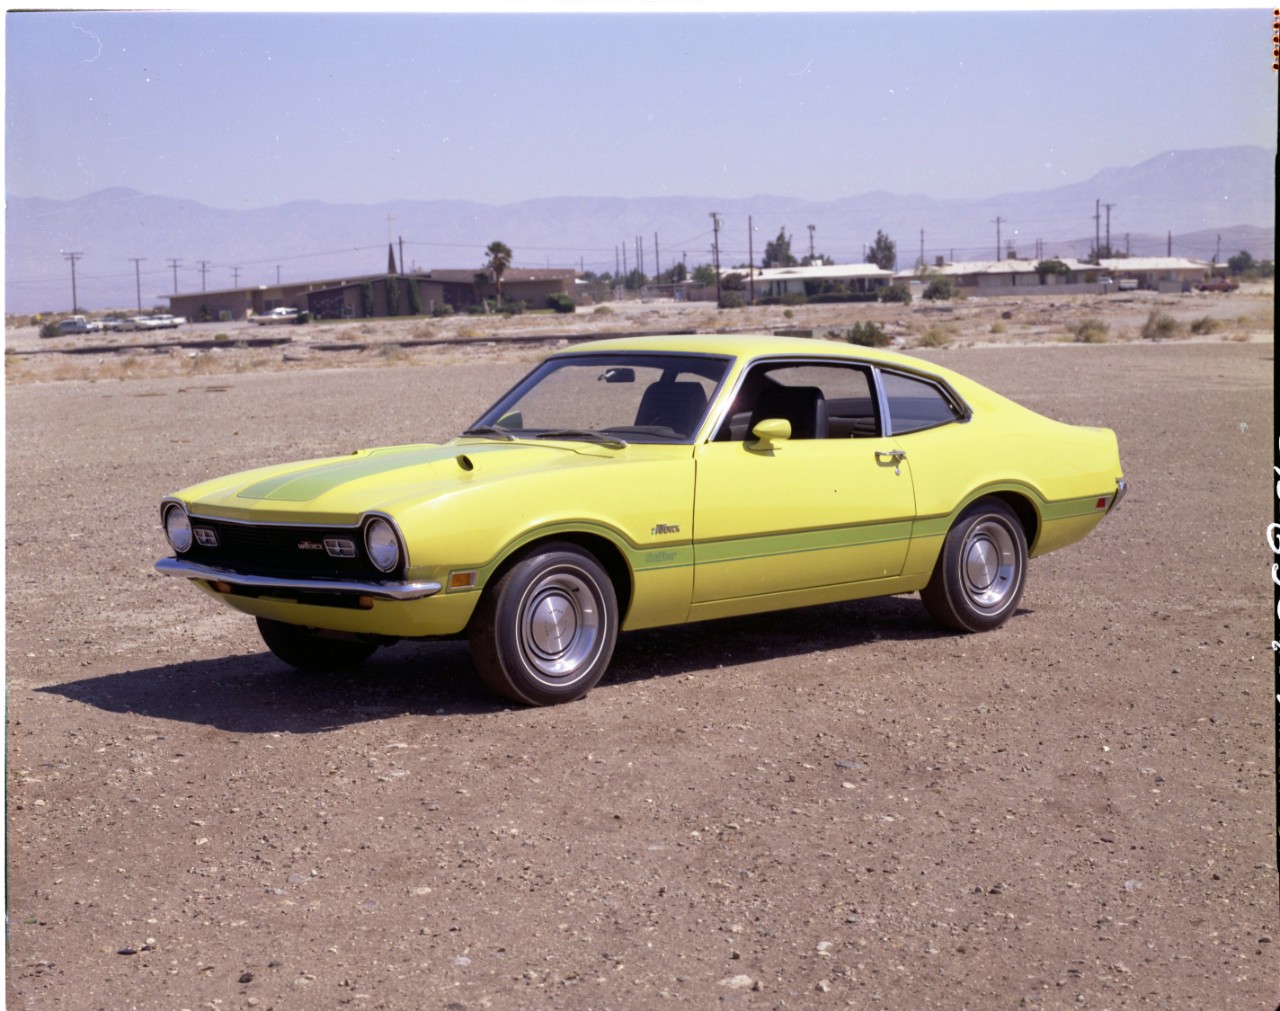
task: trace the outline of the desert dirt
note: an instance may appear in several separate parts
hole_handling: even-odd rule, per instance
[[[1280,1001],[1274,789],[1271,551],[1274,343],[1270,288],[1228,294],[969,300],[946,307],[838,306],[722,312],[695,306],[618,306],[609,314],[331,324],[258,330],[216,323],[167,332],[40,340],[29,326],[6,330],[7,1005],[27,1009],[211,1009],[1086,1008],[1271,1009]],[[1131,493],[1086,541],[1034,561],[1019,613],[997,632],[965,637],[937,630],[914,597],[890,598],[622,635],[607,678],[581,702],[537,711],[500,703],[477,687],[465,643],[407,643],[379,651],[360,674],[321,678],[289,670],[264,650],[251,620],[151,568],[167,552],[157,519],[160,497],[199,479],[267,463],[375,445],[451,438],[559,339],[595,330],[837,328],[877,319],[900,344],[956,369],[1053,418],[1116,429]],[[1144,342],[1137,333],[1152,310],[1178,320],[1178,339]],[[1106,343],[1073,342],[1070,326],[1091,318],[1108,324]],[[269,335],[288,345],[236,346]]]

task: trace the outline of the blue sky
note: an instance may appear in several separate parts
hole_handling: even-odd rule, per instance
[[[81,11],[10,13],[6,16],[6,193],[67,199],[115,185],[237,210],[305,199],[364,204],[396,199],[467,199],[496,204],[548,196],[792,196],[818,200],[877,191],[964,199],[1047,188],[1087,179],[1104,167],[1135,164],[1167,150],[1249,144],[1274,147],[1277,123],[1270,8],[1227,9],[781,14],[275,14]]]

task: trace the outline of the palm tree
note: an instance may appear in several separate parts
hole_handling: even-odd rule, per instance
[[[486,267],[493,277],[497,290],[497,298],[500,306],[502,301],[502,280],[504,272],[510,265],[513,254],[511,248],[499,241],[493,241],[485,250],[488,257]]]

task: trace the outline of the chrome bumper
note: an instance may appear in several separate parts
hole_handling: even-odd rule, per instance
[[[244,574],[183,561],[176,558],[166,558],[155,562],[155,569],[162,574],[230,585],[233,589],[237,586],[276,592],[317,593],[345,594],[400,601],[414,600],[432,596],[442,589],[441,584],[433,582],[363,582],[315,579],[291,579]]]
[[[1116,491],[1113,499],[1107,511],[1108,514],[1116,508],[1124,497],[1129,489],[1129,483],[1124,479],[1118,479]]]

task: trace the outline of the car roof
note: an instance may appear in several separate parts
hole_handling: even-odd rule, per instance
[[[674,334],[637,337],[617,337],[578,344],[557,353],[564,354],[610,351],[642,351],[711,354],[747,359],[780,355],[842,357],[888,365],[897,365],[915,371],[925,371],[935,374],[945,374],[949,371],[931,362],[891,351],[818,338],[809,338],[760,334]]]

